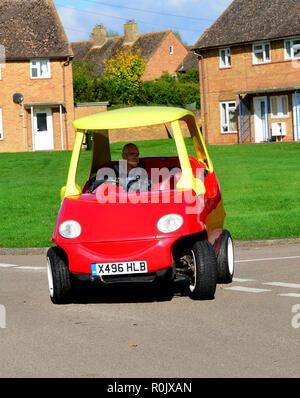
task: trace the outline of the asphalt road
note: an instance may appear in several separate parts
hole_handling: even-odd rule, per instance
[[[0,377],[5,378],[141,378],[266,378],[300,378],[300,243],[279,246],[235,247],[235,281],[229,285],[218,285],[214,301],[194,301],[184,294],[180,285],[174,285],[174,296],[168,300],[159,299],[151,288],[120,290],[112,289],[103,293],[92,292],[88,295],[79,295],[78,303],[66,305],[53,305],[49,298],[44,255],[0,255]]]

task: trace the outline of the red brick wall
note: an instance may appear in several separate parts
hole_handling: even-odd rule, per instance
[[[213,144],[231,144],[238,143],[239,137],[237,133],[221,133],[220,120],[220,101],[235,101],[238,106],[238,95],[234,92],[270,88],[295,86],[299,85],[299,77],[300,69],[294,67],[293,61],[284,61],[284,40],[279,40],[271,43],[271,62],[265,64],[253,65],[252,52],[252,44],[240,46],[231,47],[231,67],[224,69],[219,68],[219,53],[218,49],[204,52],[204,74],[205,78],[204,82],[207,113],[206,117],[207,127],[208,143]],[[292,100],[293,92],[277,92],[268,93],[269,124],[271,129],[272,122],[285,121],[287,124],[287,134],[283,141],[293,141]],[[270,106],[270,96],[288,94],[289,98],[289,109],[290,117],[287,119],[271,119]],[[203,85],[201,80],[201,89],[202,117],[204,117],[204,108]],[[254,117],[252,116],[251,124],[252,128],[252,139],[254,142]],[[251,110],[253,116],[253,94],[250,98]],[[200,60],[199,65],[201,79],[202,68]],[[264,92],[256,96],[265,96]]]
[[[170,32],[167,36],[162,42],[158,49],[157,49],[149,60],[146,66],[146,70],[144,75],[143,80],[152,80],[161,76],[164,71],[168,72],[170,74],[175,74],[178,67],[188,52],[184,46],[174,33]],[[173,46],[173,54],[170,54],[170,46]]]
[[[107,106],[103,104],[97,104],[99,105],[91,104],[81,104],[80,106],[76,106],[75,104],[74,111],[74,115],[75,115],[74,119],[77,119],[83,117],[88,116],[99,113],[107,111]]]
[[[30,79],[30,62],[29,61],[11,62],[7,62],[2,70],[2,78],[0,81],[0,108],[2,108],[3,126],[3,140],[0,140],[0,152],[32,151],[32,130],[30,109],[23,112],[22,105],[15,104],[13,101],[13,94],[20,93],[24,96],[24,103],[41,102],[66,101],[66,114],[63,114],[63,124],[65,149],[72,149],[75,136],[72,124],[74,117],[73,83],[72,78],[72,64],[63,67],[64,61],[59,61],[51,60],[51,78],[47,79]],[[56,150],[61,150],[61,139],[60,116],[58,107],[53,110],[54,145]],[[24,113],[23,117],[19,116]]]

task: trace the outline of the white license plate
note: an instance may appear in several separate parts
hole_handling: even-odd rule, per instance
[[[147,273],[147,261],[131,261],[127,262],[104,263],[91,263],[92,275],[94,276],[111,275],[130,274],[143,273]]]

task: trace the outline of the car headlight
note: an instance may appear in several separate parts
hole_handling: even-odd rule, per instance
[[[167,214],[160,218],[158,222],[157,223],[157,227],[158,231],[164,233],[168,233],[173,232],[179,229],[183,224],[183,218],[181,215],[175,214]]]
[[[81,226],[77,221],[71,220],[69,220],[62,223],[59,228],[59,232],[61,236],[67,239],[73,239],[78,237],[81,233]]]

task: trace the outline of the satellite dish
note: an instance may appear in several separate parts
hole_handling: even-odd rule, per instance
[[[13,99],[14,103],[19,104],[23,101],[23,95],[19,93],[15,93],[13,96]]]

